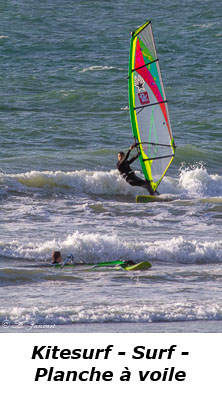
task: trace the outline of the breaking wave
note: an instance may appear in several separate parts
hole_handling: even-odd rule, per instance
[[[71,190],[79,193],[117,195],[129,195],[144,194],[144,189],[130,186],[119,174],[118,170],[102,171],[75,170],[70,172],[56,171],[33,171],[17,174],[0,174],[0,190],[3,186],[10,190],[26,191],[26,189],[39,188],[57,188]],[[222,196],[222,176],[217,174],[209,174],[206,168],[201,164],[187,167],[182,165],[179,171],[179,177],[174,177],[166,176],[161,183],[158,190],[162,193],[167,194],[174,194],[181,198],[186,197],[204,198],[205,197]]]
[[[0,255],[7,258],[43,261],[50,261],[51,254],[53,250],[61,250],[64,257],[72,253],[78,262],[92,263],[122,258],[125,259],[132,259],[137,262],[145,260],[154,262],[156,261],[168,263],[204,264],[209,263],[213,264],[222,262],[222,240],[214,241],[188,240],[181,236],[166,240],[144,241],[136,239],[133,242],[125,240],[113,233],[108,234],[90,233],[81,233],[77,231],[62,240],[55,239],[43,242],[39,244],[30,242],[26,244],[22,244],[17,241],[8,244],[0,243]]]

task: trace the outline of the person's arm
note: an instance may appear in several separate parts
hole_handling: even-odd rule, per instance
[[[122,160],[118,162],[118,165],[120,165],[124,163],[126,161],[127,161],[131,151],[132,150],[134,149],[136,145],[134,144],[132,145],[131,145],[125,156]],[[130,163],[134,161],[134,160],[130,162],[128,163]],[[133,156],[133,158],[131,160],[135,158]],[[137,154],[136,159],[138,156]]]
[[[131,150],[131,148],[130,148],[123,159],[117,163],[119,164],[117,165],[119,165],[123,164],[126,160],[127,161],[128,158],[130,154]]]
[[[136,155],[129,160],[128,163],[130,164],[134,162],[140,155],[142,153],[138,152],[140,153],[136,153],[138,154]]]

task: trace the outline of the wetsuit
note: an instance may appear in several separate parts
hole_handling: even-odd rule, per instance
[[[136,176],[136,175],[132,169],[131,170],[130,164],[134,162],[139,156],[139,153],[135,156],[128,160],[130,153],[131,149],[130,148],[122,160],[118,161],[117,166],[117,168],[122,176],[130,185],[135,186],[140,186],[146,189],[151,194],[153,194],[153,192],[148,181],[142,179]]]

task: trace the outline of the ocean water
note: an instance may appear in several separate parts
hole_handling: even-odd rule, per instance
[[[221,141],[222,119],[221,90],[222,42],[221,6],[217,0],[155,1],[143,0],[136,4],[133,0],[108,1],[102,0],[88,1],[13,0],[1,2],[0,55],[1,64],[0,85],[0,292],[0,332],[24,332],[222,332],[222,146]],[[145,194],[143,189],[129,186],[119,175],[116,166],[118,151],[127,149],[133,142],[129,118],[127,85],[130,32],[151,18],[177,151],[175,159],[158,189],[167,202],[146,204],[135,204],[136,194]],[[147,260],[152,263],[152,269],[139,272],[39,268],[39,264],[50,262],[52,250],[61,250],[64,259],[71,252],[79,262],[92,263],[120,258],[132,259],[136,262]],[[137,173],[142,174],[137,160],[133,165]]]

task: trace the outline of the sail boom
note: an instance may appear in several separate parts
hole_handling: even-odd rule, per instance
[[[144,162],[154,160],[158,160],[166,158],[170,158],[174,157],[174,154],[172,157],[172,154],[164,156],[160,157],[158,157],[148,158],[150,159],[146,158],[148,159],[143,159]]]
[[[149,144],[154,146],[158,146],[171,147],[175,148],[175,145],[167,144],[158,143],[150,142],[137,142],[136,145],[143,144],[143,145],[145,144]]]
[[[167,103],[167,100],[163,100],[165,101],[155,102],[157,103],[147,104],[142,106],[134,107],[134,110],[142,109],[148,107],[161,104],[163,103]]]
[[[158,57],[157,59],[147,63],[139,67],[132,70],[131,72],[138,71],[140,69],[152,64],[153,63],[157,62],[158,61],[159,61]]]

